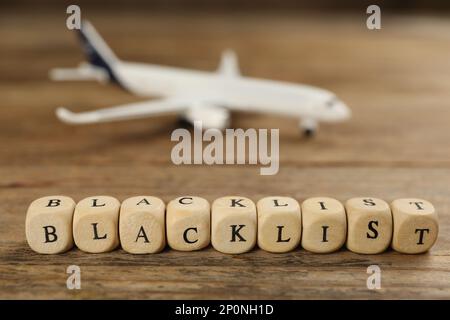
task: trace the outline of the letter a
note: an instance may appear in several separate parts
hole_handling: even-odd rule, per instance
[[[366,12],[367,14],[371,14],[367,19],[366,24],[368,29],[371,30],[380,30],[381,28],[381,10],[379,6],[377,5],[370,5],[369,7],[368,5]]]
[[[71,5],[67,7],[66,12],[67,14],[71,14],[66,20],[66,25],[69,30],[77,29],[78,31],[81,27],[81,10],[79,6],[77,5]]]
[[[185,164],[191,164],[191,136],[189,131],[185,129],[180,129],[180,128],[173,131],[171,137],[171,141],[180,141],[172,148],[171,157],[172,162],[176,165]]]
[[[367,274],[371,274],[367,279],[366,285],[369,290],[380,289],[381,289],[381,270],[379,266],[377,265],[370,265],[367,269]]]

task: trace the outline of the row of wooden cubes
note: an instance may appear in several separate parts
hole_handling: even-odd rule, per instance
[[[187,251],[201,250],[211,244],[217,250],[224,253],[236,254],[250,251],[256,244],[265,251],[280,253],[291,251],[300,245],[309,252],[328,253],[338,250],[344,245],[353,252],[364,254],[374,254],[383,252],[390,246],[399,253],[425,253],[436,241],[439,227],[436,213],[432,204],[426,200],[409,198],[395,200],[390,205],[381,199],[366,197],[349,199],[344,205],[336,199],[325,197],[308,198],[300,204],[291,197],[266,197],[255,203],[248,198],[236,196],[223,197],[215,200],[211,207],[207,199],[191,196],[179,197],[169,202],[167,208],[161,199],[151,196],[140,196],[127,199],[121,203],[115,198],[107,196],[97,196],[85,198],[76,204],[69,196],[51,196],[37,199],[29,206],[26,219],[26,238],[31,248],[38,253],[55,254],[64,252],[72,248],[74,244],[83,251],[93,253],[107,252],[115,249],[120,244],[125,251],[135,254],[158,253],[167,245],[176,250]]]

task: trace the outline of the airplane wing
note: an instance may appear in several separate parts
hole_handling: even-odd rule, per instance
[[[61,107],[56,110],[57,117],[63,122],[71,124],[84,124],[125,120],[161,115],[182,112],[186,110],[190,102],[176,99],[161,99],[127,104],[114,107],[85,112],[74,113],[65,108]]]

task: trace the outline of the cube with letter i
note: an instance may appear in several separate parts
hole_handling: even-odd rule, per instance
[[[302,204],[302,215],[303,233],[301,243],[302,247],[309,251],[319,253],[328,253],[339,250],[346,241],[347,224],[345,210],[342,204],[336,199],[324,197],[316,197],[305,200]]]

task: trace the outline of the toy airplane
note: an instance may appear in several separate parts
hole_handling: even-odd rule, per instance
[[[139,96],[160,96],[162,99],[127,104],[88,112],[74,113],[64,108],[59,108],[55,111],[59,119],[69,124],[84,124],[140,118],[172,113],[176,113],[191,124],[195,121],[202,121],[203,128],[225,128],[229,125],[230,111],[246,111],[266,113],[298,118],[300,122],[300,127],[306,135],[311,135],[317,128],[319,122],[337,122],[349,118],[351,113],[348,107],[331,92],[310,86],[240,76],[236,55],[231,51],[224,51],[219,68],[216,72],[205,72],[147,64],[129,63],[118,59],[89,22],[83,21],[79,34],[89,61],[74,69],[53,69],[49,76],[54,80],[96,80],[102,82],[115,82],[125,89]]]

